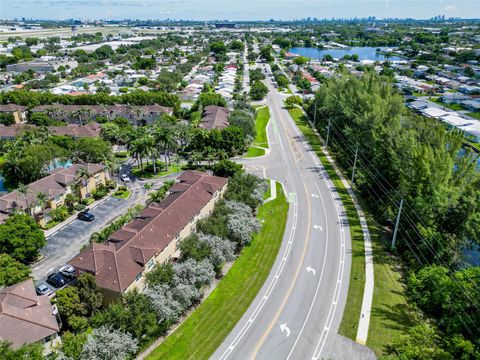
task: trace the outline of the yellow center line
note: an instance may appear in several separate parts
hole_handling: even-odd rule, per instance
[[[251,357],[252,360],[256,358],[261,347],[265,341],[268,335],[277,321],[285,306],[293,290],[295,284],[297,280],[299,274],[302,268],[304,259],[306,254],[310,238],[311,226],[311,206],[306,185],[304,182],[304,188],[306,196],[307,202],[307,235],[299,262],[295,272],[294,277],[280,307],[264,333],[260,339]]]

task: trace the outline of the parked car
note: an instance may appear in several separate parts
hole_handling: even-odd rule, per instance
[[[50,275],[49,275],[46,281],[49,284],[56,288],[60,288],[66,285],[67,284],[67,280],[64,276],[59,273],[55,273]]]
[[[121,174],[121,180],[124,182],[130,182],[130,179],[128,175],[124,173],[125,174]]]
[[[75,268],[72,266],[67,264],[59,269],[59,273],[68,279],[73,279],[75,276]]]
[[[37,285],[35,289],[36,289],[36,293],[39,295],[47,295],[51,293],[52,293],[52,289],[44,282],[42,282],[38,284]]]
[[[89,212],[89,209],[86,209],[78,213],[77,218],[80,220],[90,222],[94,220],[95,218],[95,216]]]

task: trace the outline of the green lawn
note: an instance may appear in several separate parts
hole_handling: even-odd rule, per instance
[[[391,235],[376,223],[368,211],[368,204],[356,195],[366,216],[372,241],[372,245],[374,257],[374,275],[375,279],[373,301],[367,345],[374,350],[378,357],[386,356],[383,352],[384,346],[390,342],[399,335],[405,334],[409,329],[420,321],[416,311],[408,306],[402,276],[401,261],[386,250]],[[347,301],[339,332],[343,335],[355,340],[358,327],[358,323],[363,297],[365,277],[364,262],[364,247],[363,236],[357,214],[350,198],[337,176],[333,174],[333,169],[326,159],[321,149],[319,139],[307,123],[301,110],[297,108],[290,110],[291,115],[318,155],[333,180],[348,214],[352,240],[352,268]]]
[[[260,148],[250,147],[247,152],[246,157],[256,157],[265,155],[265,150]]]
[[[139,167],[132,167],[131,174],[138,178],[142,178],[147,179],[165,176],[181,170],[181,166],[173,165],[169,165],[166,171],[163,164],[157,162],[157,172],[155,175],[153,171],[153,166],[150,162],[149,166],[144,164],[144,171]]]
[[[476,119],[480,120],[480,112],[468,112],[466,115],[470,116]]]
[[[402,279],[401,261],[385,250],[391,238],[391,234],[387,232],[370,217],[366,216],[369,224],[369,230],[371,235],[374,258],[374,271],[375,281],[370,324],[367,344],[376,354],[380,358],[384,355],[384,346],[400,335],[405,335],[410,328],[418,324],[419,319],[415,312],[408,304]],[[362,205],[365,209],[367,205]]]
[[[448,104],[441,102],[439,98],[431,98],[430,100],[446,108],[456,111],[460,111],[465,110],[462,105],[456,104]]]
[[[258,218],[264,222],[261,231],[255,236],[250,245],[244,248],[241,255],[235,262],[229,271],[209,297],[161,344],[146,359],[193,359],[197,360],[208,359],[234,327],[254,299],[268,275],[274,262],[281,244],[286,222],[288,207],[281,185],[277,182],[277,198],[259,208]]]
[[[352,263],[347,301],[344,312],[339,332],[343,335],[355,341],[360,315],[365,282],[365,273],[364,242],[363,235],[357,213],[353,203],[347,191],[323,152],[320,140],[306,120],[301,109],[297,108],[292,108],[289,112],[297,125],[307,139],[324,166],[334,184],[346,210],[349,222],[350,232],[352,243]]]
[[[114,194],[113,196],[119,198],[125,199],[129,198],[130,194],[130,191],[128,190],[117,190]]]
[[[270,115],[268,107],[263,107],[257,110],[256,123],[256,137],[253,145],[260,146],[260,147],[269,148],[267,133],[266,127],[269,121]]]

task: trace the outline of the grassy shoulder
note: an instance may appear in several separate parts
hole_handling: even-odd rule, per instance
[[[362,230],[355,207],[346,189],[322,150],[322,145],[319,138],[307,121],[301,109],[297,108],[292,108],[289,112],[296,124],[308,141],[319,158],[334,184],[345,208],[348,217],[352,244],[352,262],[347,302],[345,308],[339,332],[343,335],[351,339],[355,340],[357,332],[360,315],[365,283],[365,271],[364,242]]]
[[[384,346],[400,335],[405,335],[411,327],[419,324],[420,320],[416,311],[408,303],[405,293],[405,287],[403,280],[401,262],[397,257],[393,256],[386,250],[386,246],[392,235],[387,232],[368,215],[366,215],[372,240],[372,246],[374,258],[374,274],[375,278],[374,291],[371,313],[371,317],[367,344],[375,353],[379,359],[387,355],[384,352]],[[367,205],[362,205],[365,210]]]
[[[208,298],[161,344],[149,355],[146,359],[208,359],[227,336],[248,308],[266,279],[273,265],[281,244],[286,223],[288,207],[281,185],[277,182],[277,199],[261,206],[258,211],[258,219],[263,222],[262,229],[253,239],[250,245],[244,248],[241,254],[229,271]]]

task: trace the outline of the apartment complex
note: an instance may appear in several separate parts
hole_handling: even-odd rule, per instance
[[[167,197],[159,203],[153,203],[146,207],[136,218],[111,235],[106,243],[100,244],[95,243],[68,262],[77,269],[77,275],[87,272],[94,275],[97,283],[101,289],[107,302],[115,298],[120,294],[136,288],[142,290],[144,286],[144,275],[153,268],[155,264],[163,263],[179,256],[177,244],[193,232],[197,221],[210,215],[213,210],[215,202],[222,197],[227,187],[227,179],[196,171],[186,171],[177,178],[177,183],[172,186]]]
[[[83,124],[92,119],[102,118],[108,120],[113,120],[118,117],[126,118],[134,125],[143,125],[151,123],[159,119],[161,115],[166,114],[170,115],[174,112],[172,108],[159,105],[155,105],[133,106],[120,104],[112,105],[71,105],[56,104],[52,105],[44,105],[38,106],[30,110],[31,113],[44,113],[54,120]]]
[[[47,127],[50,133],[59,136],[68,136],[73,138],[92,137],[99,137],[101,130],[101,124],[93,122],[85,125],[73,124],[69,124],[66,126],[49,126]],[[2,125],[0,123],[0,139],[7,140],[13,140],[26,131],[34,131],[40,129],[40,128],[34,125],[26,124],[16,124],[8,126]]]
[[[32,183],[27,186],[28,189],[26,194],[21,193],[17,190],[0,197],[0,219],[4,219],[13,212],[20,209],[34,216],[41,225],[45,225],[50,219],[49,212],[65,204],[65,199],[68,194],[74,194],[78,196],[80,200],[91,197],[92,192],[102,185],[105,186],[106,182],[108,176],[103,165],[97,164],[88,163],[84,164],[76,164],[66,168],[60,167],[49,172],[49,175]],[[39,193],[45,194],[45,201],[43,204],[38,201]]]

